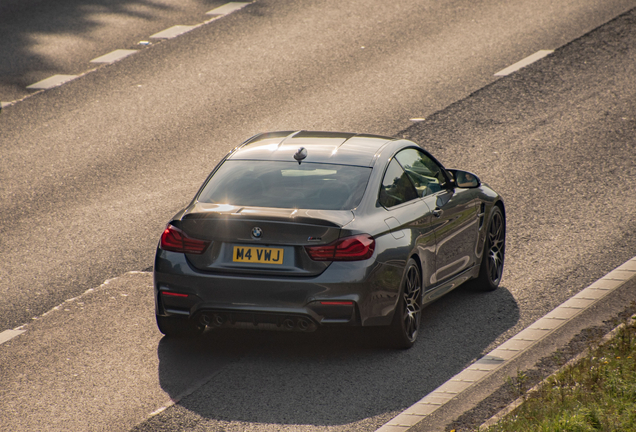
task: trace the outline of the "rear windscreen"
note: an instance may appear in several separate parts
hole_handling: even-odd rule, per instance
[[[287,162],[269,161],[227,160],[209,180],[198,198],[199,202],[206,203],[229,204],[239,206],[336,210],[349,210],[355,208],[360,202],[371,172],[371,168],[355,166],[326,164]]]

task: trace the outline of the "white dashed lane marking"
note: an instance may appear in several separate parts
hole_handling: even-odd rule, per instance
[[[160,32],[154,34],[150,36],[150,38],[157,39],[168,39],[173,38],[190,31],[196,27],[198,27],[194,25],[176,25]]]
[[[242,8],[251,3],[247,2],[230,2],[222,6],[216,8],[207,12],[206,15],[221,16],[229,14],[233,12]]]
[[[230,14],[252,3],[253,2],[230,2],[207,12],[206,15],[212,16],[212,18],[198,25],[176,25],[150,36],[153,39],[171,39],[188,32],[193,29],[213,21],[217,18]],[[27,89],[38,90],[53,88],[77,78],[80,75],[54,75],[50,77],[33,84],[26,87]],[[90,61],[92,63],[113,63],[136,52],[138,50],[130,50],[118,49],[102,56],[96,58]],[[0,109],[7,106],[12,105],[15,101],[11,102],[0,102]],[[148,41],[141,41],[140,45],[149,45]]]
[[[137,52],[137,50],[131,50],[119,49],[89,61],[92,63],[112,63],[117,61]]]
[[[533,54],[514,64],[496,73],[495,72],[495,76],[506,76],[514,72],[535,62],[549,55],[555,51],[551,50],[541,50]]]
[[[65,83],[74,79],[78,77],[78,75],[54,75],[50,77],[33,84],[26,87],[28,89],[47,89],[55,87]]]
[[[27,330],[20,330],[14,329],[12,330],[8,330],[1,332],[0,333],[0,345],[20,335],[26,331]]]

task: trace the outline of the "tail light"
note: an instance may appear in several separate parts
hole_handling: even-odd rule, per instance
[[[173,297],[177,297],[186,298],[189,296],[188,294],[171,292],[167,291],[161,291],[161,294],[166,296]]]
[[[306,251],[312,260],[317,261],[351,261],[364,260],[370,258],[373,254],[375,246],[375,240],[369,234],[361,234],[354,236],[341,238],[327,245],[311,246],[305,246]]]
[[[192,238],[187,235],[181,230],[172,225],[168,225],[161,236],[160,248],[167,251],[195,254],[202,254],[211,242]]]

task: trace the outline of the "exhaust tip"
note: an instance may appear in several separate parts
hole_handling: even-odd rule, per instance
[[[303,331],[307,331],[309,329],[310,325],[310,324],[307,320],[303,319],[302,319],[298,321],[298,326],[299,330]]]
[[[288,318],[283,321],[283,327],[288,330],[293,330],[296,324],[295,323],[291,318]]]
[[[202,314],[199,319],[199,321],[202,325],[206,326],[210,324],[210,317],[206,314]]]
[[[213,318],[213,324],[216,326],[221,326],[225,323],[225,319],[223,315],[219,314],[215,314]]]

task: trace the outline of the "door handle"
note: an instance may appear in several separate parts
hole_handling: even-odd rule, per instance
[[[443,211],[442,209],[436,209],[432,211],[432,213],[433,215],[438,218],[442,215]]]

